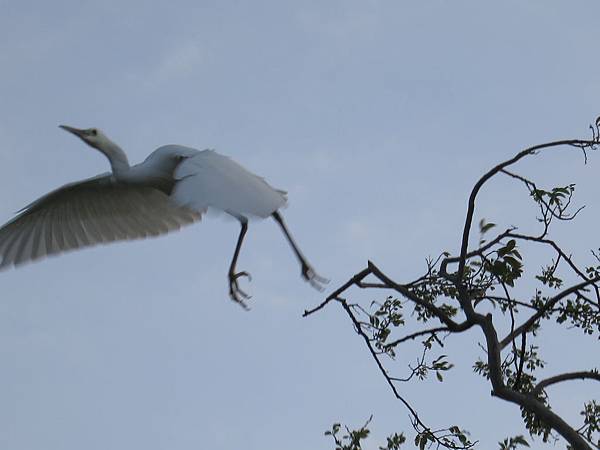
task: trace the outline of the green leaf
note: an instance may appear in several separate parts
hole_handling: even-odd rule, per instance
[[[493,223],[486,223],[482,227],[480,223],[480,232],[483,234],[490,230],[491,229],[497,225]]]
[[[516,259],[511,256],[507,256],[503,259],[506,259],[504,260],[514,268],[512,269],[518,269],[522,267],[522,263]]]

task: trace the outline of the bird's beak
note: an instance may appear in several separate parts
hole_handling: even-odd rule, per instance
[[[72,127],[65,125],[59,125],[59,128],[61,128],[79,137],[79,138],[83,138],[85,135],[85,130],[80,129]]]

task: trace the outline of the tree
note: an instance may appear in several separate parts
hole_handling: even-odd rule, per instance
[[[313,309],[305,311],[304,316],[315,314],[331,303],[339,305],[361,337],[392,393],[408,410],[415,433],[414,444],[422,450],[433,446],[454,449],[473,449],[477,443],[468,432],[455,425],[436,428],[428,425],[401,394],[398,385],[413,379],[423,380],[433,373],[441,383],[445,372],[453,368],[449,355],[440,354],[445,341],[468,330],[479,329],[484,340],[482,358],[474,362],[472,371],[490,381],[492,396],[514,404],[519,408],[526,429],[533,438],[540,437],[544,443],[562,437],[571,449],[600,449],[600,401],[592,398],[585,402],[581,412],[582,424],[571,424],[551,409],[551,387],[578,379],[596,385],[589,392],[600,392],[597,388],[600,374],[597,368],[588,366],[598,361],[597,354],[582,361],[583,368],[538,379],[537,373],[545,364],[540,355],[542,343],[535,341],[540,329],[551,322],[563,327],[577,328],[587,339],[598,339],[600,331],[600,250],[590,252],[590,261],[582,264],[570,255],[563,243],[554,239],[551,232],[556,222],[572,222],[583,208],[573,208],[575,184],[545,188],[513,169],[520,161],[561,147],[581,151],[586,164],[588,152],[600,145],[600,117],[591,128],[592,138],[555,141],[529,147],[491,169],[476,182],[470,194],[458,255],[444,252],[436,258],[428,258],[424,275],[410,282],[399,282],[389,277],[372,261]],[[479,221],[479,238],[473,242],[473,227],[479,192],[484,185],[499,176],[504,176],[525,188],[537,212],[538,231],[524,232],[513,226],[498,232],[496,225],[483,219]],[[333,438],[337,450],[358,450],[369,433],[370,418],[362,428],[352,430],[337,423],[325,434]],[[408,376],[402,378],[394,375],[393,364],[402,344],[419,340],[422,345],[416,363],[408,366]],[[535,249],[547,250],[551,256],[538,273],[524,273],[524,260]],[[348,300],[351,288],[391,294],[369,304]],[[529,444],[523,436],[518,435],[499,443],[500,449],[510,450]],[[384,450],[399,449],[406,439],[403,433],[390,436]]]

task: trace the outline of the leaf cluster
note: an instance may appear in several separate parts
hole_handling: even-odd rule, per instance
[[[367,439],[370,433],[370,431],[368,427],[372,419],[372,415],[363,426],[357,429],[351,429],[346,426],[342,428],[346,431],[341,433],[342,427],[341,423],[334,423],[331,429],[324,432],[324,436],[330,436],[333,438],[335,445],[335,450],[362,450],[364,442],[363,441]],[[406,442],[405,436],[401,433],[394,433],[386,438],[386,445],[377,447],[380,450],[399,450],[402,444]]]

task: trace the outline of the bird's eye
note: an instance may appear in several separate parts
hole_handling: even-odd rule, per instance
[[[92,129],[91,131],[91,135],[94,136],[98,135],[97,134],[97,129]]]

